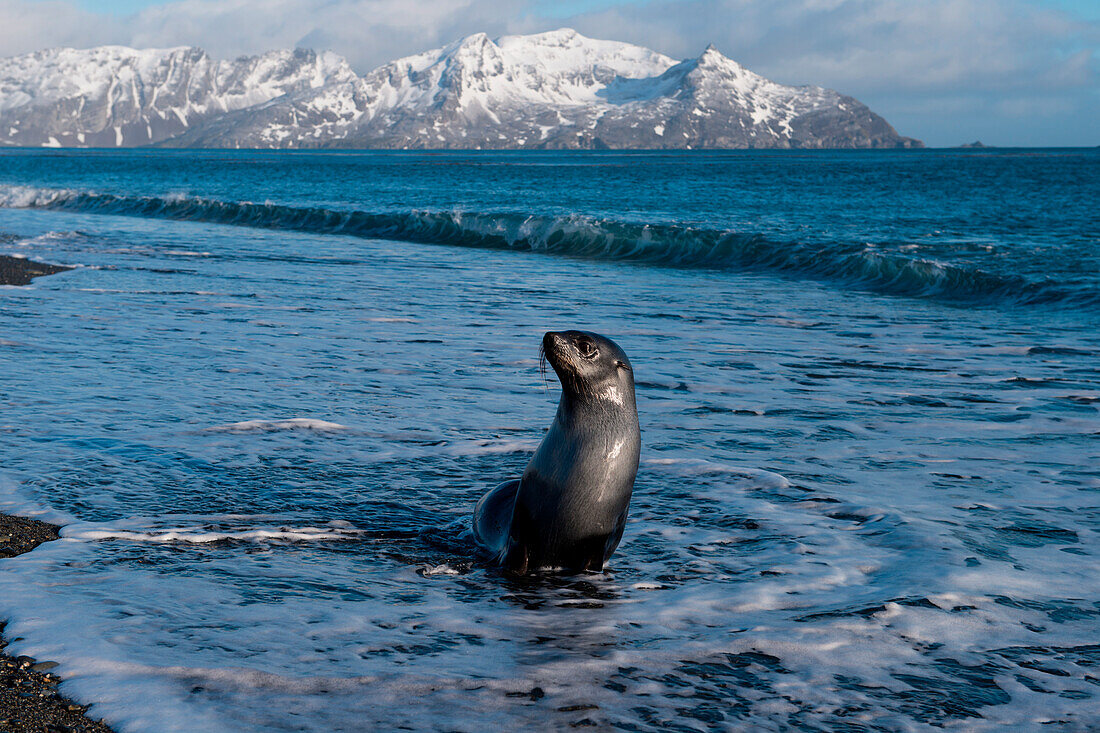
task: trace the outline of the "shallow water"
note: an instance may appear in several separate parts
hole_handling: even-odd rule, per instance
[[[19,288],[0,288],[0,508],[64,522],[63,539],[0,565],[0,616],[11,618],[12,651],[60,661],[64,687],[123,731],[441,729],[593,724],[630,730],[742,728],[830,730],[1027,727],[1083,731],[1100,725],[1100,359],[1100,249],[1096,234],[1100,157],[1095,151],[656,155],[459,155],[0,152],[0,252],[83,267]],[[543,385],[536,357],[542,331],[576,326],[610,334],[635,363],[644,452],[625,539],[603,574],[511,580],[476,562],[467,527],[472,503],[495,483],[519,474],[553,415],[558,385]]]

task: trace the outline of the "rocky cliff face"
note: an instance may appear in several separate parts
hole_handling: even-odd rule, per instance
[[[85,51],[55,50],[0,61],[0,143],[19,145],[127,146],[157,144],[176,146],[272,148],[320,147],[441,149],[446,148],[728,148],[919,147],[921,142],[899,136],[889,124],[857,100],[820,87],[792,87],[770,82],[708,47],[700,57],[680,62],[640,46],[592,39],[567,29],[547,33],[496,39],[478,33],[445,47],[392,62],[359,77],[337,56],[302,50],[278,52],[216,63],[198,49],[143,51],[113,47]]]

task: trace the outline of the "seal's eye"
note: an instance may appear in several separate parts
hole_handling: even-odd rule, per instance
[[[591,359],[597,356],[598,352],[594,344],[589,340],[578,340],[576,345],[581,356],[587,359]]]

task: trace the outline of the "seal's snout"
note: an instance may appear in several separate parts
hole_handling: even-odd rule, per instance
[[[568,332],[547,332],[543,338],[543,347],[548,350],[555,349],[559,349],[566,345],[570,341]]]
[[[541,357],[550,364],[563,386],[567,388],[576,381],[579,366],[574,336],[575,332],[547,332],[543,338],[541,353]]]
[[[562,334],[558,332],[547,332],[544,336],[542,342],[543,349],[547,351],[551,350],[555,346],[564,340],[564,338]]]
[[[560,332],[548,332],[543,336],[542,347],[542,352],[546,359],[557,369],[561,362],[568,342],[567,336]]]

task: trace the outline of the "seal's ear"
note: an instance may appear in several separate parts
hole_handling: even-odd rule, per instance
[[[625,362],[621,360],[617,360],[615,363],[616,367],[627,371],[631,371],[630,366]]]

